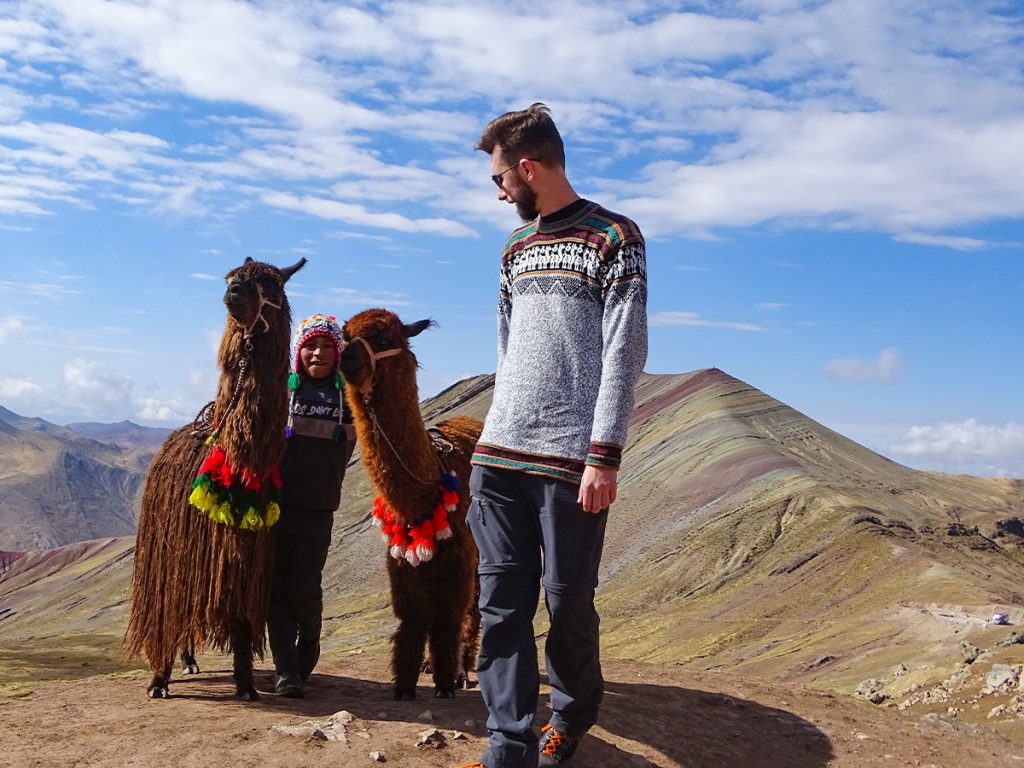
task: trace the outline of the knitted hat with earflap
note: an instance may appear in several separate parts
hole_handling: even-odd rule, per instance
[[[293,347],[294,351],[292,363],[292,371],[298,373],[301,369],[300,350],[309,339],[320,336],[326,337],[332,341],[335,349],[336,357],[336,365],[340,358],[341,350],[344,345],[342,331],[335,317],[317,313],[301,321],[295,331],[293,338]]]
[[[285,431],[286,438],[291,439],[293,432],[293,415],[295,395],[301,385],[301,362],[300,353],[303,346],[309,339],[322,336],[332,341],[335,352],[335,366],[340,363],[341,352],[344,346],[342,331],[335,317],[317,313],[301,321],[298,325],[293,337],[293,346],[292,371],[288,380],[290,395],[288,421]],[[343,431],[342,424],[342,416],[343,408],[339,407],[339,422],[335,432],[335,440],[339,439]],[[343,389],[343,382],[340,372],[335,370],[335,384],[339,391]]]

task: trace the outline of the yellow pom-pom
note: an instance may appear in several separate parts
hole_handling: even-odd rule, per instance
[[[254,507],[249,507],[240,523],[241,529],[257,531],[263,525],[263,521],[257,512]]]
[[[272,501],[267,504],[265,515],[265,521],[268,528],[276,524],[280,516],[280,507],[278,503]]]
[[[216,522],[230,526],[234,524],[234,520],[230,510],[230,503],[226,501],[213,506],[209,513],[210,518]]]
[[[196,486],[193,490],[188,499],[192,505],[205,512],[209,512],[216,505],[217,497],[202,486]]]

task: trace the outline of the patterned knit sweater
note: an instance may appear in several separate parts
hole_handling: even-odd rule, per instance
[[[498,314],[498,361],[493,402],[473,458],[473,464],[523,471],[579,484],[585,464],[618,468],[634,398],[634,387],[645,362],[647,349],[645,242],[639,229],[633,221],[585,200],[519,228],[508,238],[502,257]]]

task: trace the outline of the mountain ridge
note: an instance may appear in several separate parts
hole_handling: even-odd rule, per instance
[[[885,678],[889,697],[908,695],[912,685],[935,685],[962,666],[959,643],[966,638],[990,648],[1012,631],[984,623],[995,611],[1007,613],[1015,625],[1024,622],[1024,481],[944,475],[906,468],[845,438],[739,379],[714,368],[683,374],[645,374],[640,378],[620,479],[619,497],[611,510],[597,597],[602,619],[602,648],[608,658],[732,672],[850,694],[865,678]],[[65,553],[70,562],[33,581],[34,560],[22,556],[0,578],[0,590],[15,618],[0,618],[13,644],[26,635],[66,631],[107,649],[121,636],[130,570],[131,539]],[[384,565],[385,549],[369,517],[374,492],[356,455],[348,472],[325,574],[324,655],[337,658],[358,651],[385,652],[393,624]],[[432,424],[457,413],[483,418],[491,400],[493,375],[466,379],[421,403],[425,421]],[[535,629],[542,636],[547,622],[541,609]],[[907,675],[888,681],[890,669],[909,669]]]

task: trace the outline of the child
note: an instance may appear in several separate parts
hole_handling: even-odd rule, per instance
[[[300,322],[294,337],[294,365],[288,384],[291,393],[287,431],[288,443],[281,465],[282,483],[282,512],[277,526],[277,546],[268,623],[268,634],[276,672],[275,693],[289,698],[303,698],[303,685],[318,662],[323,609],[321,578],[331,538],[334,511],[338,506],[346,466],[356,444],[351,414],[343,396],[343,382],[338,367],[343,342],[341,330],[334,317],[316,314]]]

